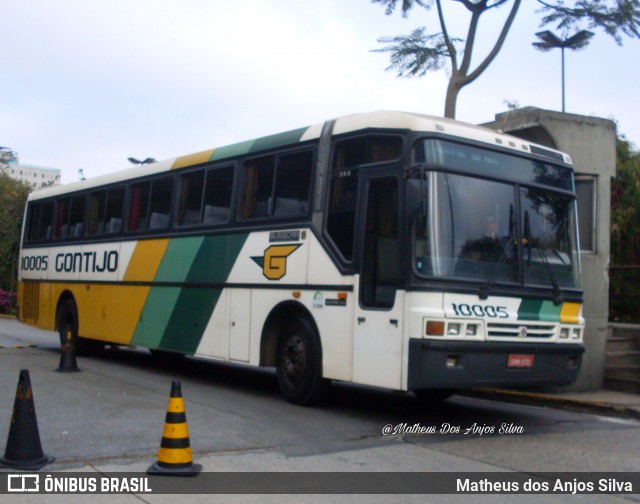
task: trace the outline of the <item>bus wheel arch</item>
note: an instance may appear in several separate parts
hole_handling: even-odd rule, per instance
[[[322,377],[322,346],[317,327],[313,318],[305,307],[295,302],[285,302],[274,308],[267,319],[263,331],[261,346],[261,366],[275,366],[280,391],[287,401],[300,405],[310,405],[319,402],[324,397],[330,381]]]

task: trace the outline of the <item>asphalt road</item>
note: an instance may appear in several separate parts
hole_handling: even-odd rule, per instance
[[[173,379],[181,382],[194,460],[203,462],[207,471],[512,471],[535,472],[575,471],[636,472],[640,469],[640,421],[457,396],[439,405],[422,404],[411,395],[343,384],[334,384],[326,404],[308,409],[288,404],[278,394],[275,372],[188,358],[170,364],[157,362],[145,349],[111,349],[94,356],[78,357],[79,373],[56,373],[60,358],[54,334],[36,331],[11,321],[0,319],[0,414],[0,440],[7,439],[19,371],[29,369],[43,450],[57,460],[46,469],[50,471],[107,467],[120,471],[142,471],[155,459],[163,430],[168,399]],[[635,497],[583,496],[586,502],[622,502]]]

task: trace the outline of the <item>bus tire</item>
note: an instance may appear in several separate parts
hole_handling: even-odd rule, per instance
[[[77,305],[73,298],[67,298],[60,303],[56,317],[57,323],[56,331],[59,333],[61,348],[66,341],[66,336],[67,332],[71,331],[71,343],[77,355],[85,355],[94,353],[102,347],[98,342],[79,337],[79,321]]]
[[[299,316],[286,324],[281,332],[277,346],[276,371],[279,388],[281,393],[288,402],[299,405],[311,405],[319,402],[324,398],[330,381],[322,377],[322,355],[320,341],[315,329],[308,319]]]

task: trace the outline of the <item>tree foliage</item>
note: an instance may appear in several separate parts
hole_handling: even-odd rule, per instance
[[[640,314],[638,310],[638,299],[637,295],[640,291],[640,214],[640,152],[624,138],[619,138],[617,142],[617,175],[612,181],[611,204],[611,254],[609,311],[611,320],[636,323],[640,322]]]
[[[455,117],[457,97],[461,89],[476,80],[493,61],[502,48],[523,0],[371,0],[386,6],[386,15],[391,15],[399,8],[405,18],[415,6],[430,11],[435,8],[440,31],[419,27],[409,34],[391,37],[382,37],[377,41],[388,45],[374,51],[390,53],[390,64],[387,70],[395,70],[399,77],[421,77],[430,72],[449,67],[450,76],[445,105],[445,117]],[[535,0],[540,6],[538,12],[542,15],[540,27],[552,25],[566,34],[584,28],[601,29],[621,45],[623,35],[633,38],[640,38],[640,0],[601,0],[551,1]],[[478,65],[472,68],[473,52],[481,15],[505,5],[510,5],[510,11],[491,49]],[[465,39],[452,37],[448,30],[443,7],[443,1],[460,3],[469,13],[469,24]]]
[[[621,265],[640,265],[640,152],[628,141],[624,137],[617,140],[617,169],[616,176],[612,181],[611,204],[611,263]]]
[[[4,173],[0,173],[0,290],[11,292],[15,291],[17,276],[17,262],[22,221],[27,197],[31,189],[28,185],[11,178]]]

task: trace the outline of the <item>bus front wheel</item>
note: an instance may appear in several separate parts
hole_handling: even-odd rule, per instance
[[[57,331],[59,335],[61,347],[65,345],[67,333],[71,332],[71,343],[78,355],[86,355],[94,353],[103,348],[103,345],[95,341],[79,337],[79,319],[77,306],[75,300],[70,297],[61,302],[58,308],[57,321]]]
[[[276,370],[278,383],[281,393],[287,401],[299,405],[310,405],[319,402],[325,396],[328,386],[329,380],[322,378],[322,356],[319,338],[315,329],[306,318],[295,318],[286,325],[280,335],[277,348]]]

